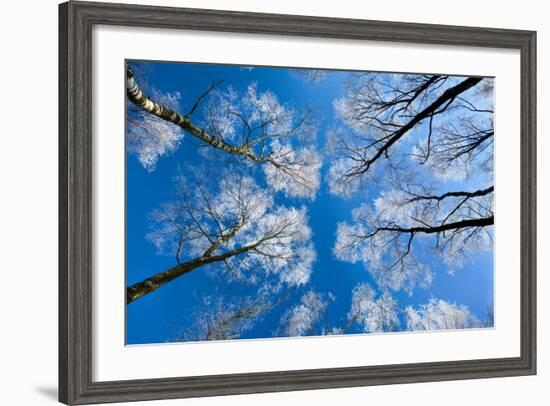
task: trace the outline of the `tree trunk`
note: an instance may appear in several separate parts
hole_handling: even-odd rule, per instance
[[[264,161],[254,154],[251,149],[245,146],[233,146],[218,138],[213,136],[195,125],[189,118],[162,105],[152,100],[148,97],[144,95],[141,89],[135,81],[133,75],[131,68],[127,66],[127,95],[130,101],[143,110],[157,117],[174,124],[180,127],[199,139],[215,148],[219,149],[231,154],[241,155],[245,156],[254,161]]]
[[[158,273],[146,279],[127,288],[127,297],[126,302],[129,304],[147,294],[159,288],[163,285],[173,280],[178,277],[187,273],[203,265],[205,265],[198,260],[186,263],[175,266],[163,272]]]
[[[142,281],[131,286],[127,287],[127,304],[131,303],[147,294],[156,290],[165,284],[185,274],[210,263],[219,262],[231,257],[244,253],[259,246],[262,242],[261,239],[259,242],[226,252],[226,253],[213,256],[203,256],[197,259],[177,265],[165,271],[156,274]]]

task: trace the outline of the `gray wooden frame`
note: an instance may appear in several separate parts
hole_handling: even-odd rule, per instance
[[[80,404],[299,390],[509,376],[536,374],[536,32],[512,30],[418,24],[206,10],[140,6],[102,3],[70,2],[59,5],[59,401],[68,404]],[[484,359],[461,361],[238,374],[211,376],[102,382],[92,381],[92,327],[91,322],[92,254],[92,76],[92,28],[94,24],[304,36],[330,38],[518,49],[521,55],[521,332],[521,355],[516,358]]]

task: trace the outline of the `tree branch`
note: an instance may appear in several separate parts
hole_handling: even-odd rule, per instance
[[[253,249],[261,244],[264,240],[260,240],[255,243],[238,248],[219,255],[204,256],[175,266],[165,271],[156,274],[142,281],[131,286],[127,287],[127,297],[126,302],[129,304],[142,297],[156,290],[165,284],[179,277],[196,269],[211,263],[224,261],[226,259],[244,253]]]
[[[246,146],[235,146],[227,143],[223,140],[216,137],[208,133],[201,128],[195,125],[188,117],[174,111],[156,102],[144,95],[141,89],[135,81],[133,75],[131,68],[127,65],[127,95],[130,101],[140,108],[149,113],[154,115],[159,118],[172,123],[180,127],[199,139],[215,148],[222,150],[231,154],[242,155],[256,162],[263,161],[253,153],[251,149]]]
[[[356,176],[366,173],[377,160],[387,153],[390,148],[394,144],[416,125],[425,119],[439,112],[438,109],[453,100],[459,95],[478,84],[483,79],[471,77],[448,89],[432,103],[416,115],[398,130],[394,131],[392,135],[384,145],[377,150],[373,157],[365,160],[362,166],[355,171],[346,175],[349,176]]]
[[[468,219],[450,223],[443,224],[436,226],[413,227],[407,228],[397,227],[378,227],[375,231],[392,231],[404,233],[420,233],[431,234],[445,232],[443,231],[455,230],[472,227],[482,227],[489,226],[494,224],[494,215],[489,217],[474,219]]]
[[[413,195],[414,197],[407,201],[412,202],[422,200],[435,200],[440,201],[450,197],[465,197],[469,198],[483,196],[492,193],[494,190],[494,186],[490,186],[490,187],[472,192],[464,191],[458,191],[448,192],[441,195]]]

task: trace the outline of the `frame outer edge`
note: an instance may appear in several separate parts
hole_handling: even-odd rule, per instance
[[[70,389],[72,382],[70,375],[71,370],[69,348],[70,341],[69,334],[69,318],[70,304],[68,300],[68,287],[69,279],[68,256],[68,156],[68,86],[68,60],[69,48],[68,44],[69,34],[68,22],[69,3],[63,3],[58,5],[58,20],[59,24],[58,39],[58,87],[59,91],[58,108],[58,132],[59,136],[58,145],[58,188],[59,192],[58,209],[58,286],[59,290],[58,329],[58,349],[59,353],[58,368],[58,400],[63,403],[68,404],[71,398]]]
[[[537,337],[536,319],[537,285],[536,271],[537,265],[536,251],[537,237],[537,153],[536,149],[537,127],[537,90],[536,86],[537,68],[536,50],[537,46],[537,32],[531,32],[526,36],[524,45],[521,50],[521,98],[523,104],[521,114],[522,123],[521,127],[522,139],[523,159],[521,179],[522,183],[522,204],[521,213],[524,217],[523,221],[522,254],[525,258],[522,264],[523,271],[522,290],[523,299],[522,309],[526,312],[522,315],[525,332],[523,354],[527,359],[529,374],[536,375],[537,371],[537,361],[536,357]]]
[[[122,4],[70,1],[59,5],[59,308],[59,401],[70,405],[103,402],[130,401],[208,396],[405,383],[527,375],[536,374],[536,71],[536,32],[530,31],[359,20],[229,11],[140,6]],[[378,367],[338,368],[194,377],[148,379],[128,381],[92,382],[92,142],[91,126],[92,102],[92,24],[102,24],[265,34],[274,34],[405,42],[521,49],[521,186],[522,190],[521,203],[521,353],[519,358],[508,358],[393,365]]]
[[[92,186],[91,91],[91,22],[88,14],[90,7],[78,2],[69,1],[59,5],[59,189],[59,351],[59,401],[68,405],[81,404],[90,392],[92,380],[92,360],[91,356],[92,318],[91,306],[92,274],[91,238],[92,228]],[[102,10],[99,4],[95,10]]]
[[[69,231],[71,235],[70,240],[74,245],[70,253],[70,270],[72,278],[70,286],[74,309],[71,319],[73,323],[70,330],[75,337],[73,351],[74,361],[72,375],[74,380],[72,404],[82,404],[89,395],[91,390],[93,374],[92,332],[93,326],[92,311],[93,271],[92,242],[93,220],[92,212],[93,204],[92,175],[93,171],[92,128],[92,20],[93,9],[81,3],[69,1],[70,11],[69,40],[72,44],[69,65],[71,86],[69,90],[71,99],[69,116],[72,120],[69,135],[69,189],[70,204],[69,208],[70,218]]]

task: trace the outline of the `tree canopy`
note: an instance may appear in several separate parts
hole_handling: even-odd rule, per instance
[[[428,287],[434,277],[427,262],[418,253],[432,252],[443,259],[451,273],[482,251],[492,248],[492,226],[494,222],[492,171],[493,154],[492,145],[494,135],[492,115],[492,98],[484,97],[492,88],[492,80],[479,78],[457,78],[435,75],[356,74],[350,80],[345,95],[334,103],[336,111],[347,126],[329,139],[333,157],[328,179],[332,193],[346,197],[357,193],[363,182],[383,182],[385,187],[378,197],[354,209],[352,221],[339,223],[334,251],[340,260],[363,263],[380,286],[394,290],[405,289],[411,293],[417,285]],[[472,189],[468,180],[475,175],[481,187]],[[377,171],[383,175],[383,179],[377,179]]]
[[[128,282],[126,297],[129,313],[150,311],[149,322],[153,326],[160,311],[170,316],[159,316],[168,341],[203,341],[261,337],[280,337],[474,328],[493,326],[491,277],[469,294],[464,293],[465,287],[452,282],[455,273],[487,272],[492,263],[494,214],[493,155],[494,80],[489,78],[425,74],[405,74],[189,64],[128,63],[126,75],[126,152],[132,157],[127,166]],[[149,326],[133,326],[131,331],[146,331]]]

